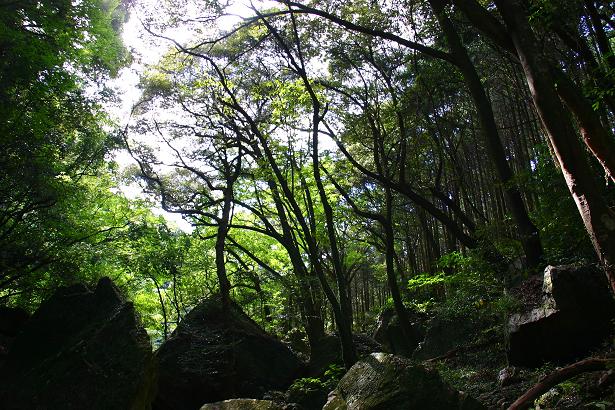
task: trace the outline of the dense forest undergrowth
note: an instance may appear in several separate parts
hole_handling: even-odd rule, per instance
[[[238,342],[237,358],[260,354],[247,345],[262,346],[264,361],[288,354],[274,339],[291,348],[292,356],[280,361],[280,386],[266,378],[233,379],[238,391],[221,387],[209,398],[263,397],[263,386],[271,387],[265,397],[320,409],[332,389],[338,393],[327,408],[378,408],[377,400],[363,397],[354,407],[349,398],[366,377],[360,363],[396,369],[398,385],[423,377],[448,393],[429,393],[457,403],[465,392],[489,409],[508,406],[534,385],[562,377],[518,408],[614,408],[613,337],[615,270],[615,6],[595,0],[457,0],[258,2],[99,0],[0,1],[0,381],[17,368],[14,323],[44,323],[60,301],[71,307],[101,305],[115,312],[102,328],[115,329],[113,319],[132,326],[130,300],[137,315],[134,352],[154,350],[161,364],[179,361],[173,348],[200,334],[206,346]],[[148,408],[159,389],[154,408],[192,408],[201,398],[173,407],[172,376],[185,377],[179,369],[160,369],[158,388],[138,389],[131,408]],[[151,352],[135,367],[150,375],[139,386],[158,384],[148,371]],[[200,353],[192,351],[181,360],[198,363]],[[31,329],[21,332],[44,341],[45,334]],[[80,322],[67,320],[66,337]],[[365,355],[383,351],[395,354],[395,358]],[[253,363],[233,372],[257,372]],[[383,405],[407,409],[408,402]],[[181,230],[169,215],[182,217]]]

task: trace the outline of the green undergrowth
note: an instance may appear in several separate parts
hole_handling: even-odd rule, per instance
[[[294,381],[287,391],[287,398],[288,402],[299,404],[303,408],[307,410],[316,409],[321,409],[325,403],[329,392],[335,389],[339,381],[345,373],[345,369],[341,366],[336,364],[330,364],[321,377],[313,377],[301,378]]]
[[[444,379],[454,387],[476,398],[488,408],[505,408],[545,377],[559,368],[550,362],[534,369],[522,368],[514,368],[513,379],[509,384],[501,385],[498,381],[498,373],[507,366],[504,343],[495,343],[476,349],[463,350],[451,357],[427,365],[436,369]],[[600,371],[582,374],[557,385],[538,398],[530,408],[535,410],[544,409],[615,409],[615,383],[600,386],[600,379],[607,373]],[[593,352],[590,356],[601,357],[615,357],[615,349],[612,343]]]
[[[456,320],[460,318],[477,326],[502,332],[502,325],[510,314],[519,310],[521,306],[519,302],[506,291],[502,275],[498,275],[493,266],[488,263],[476,252],[453,252],[441,257],[438,262],[436,272],[419,274],[409,280],[405,294],[406,304],[413,312],[442,320]]]
[[[498,374],[508,366],[506,355],[506,323],[511,314],[524,310],[523,303],[507,291],[503,276],[497,272],[476,253],[472,252],[465,253],[453,252],[442,257],[438,262],[436,271],[415,276],[407,282],[406,304],[414,313],[430,319],[454,323],[461,320],[468,324],[472,330],[464,340],[459,340],[458,349],[451,355],[440,360],[425,362],[427,366],[435,368],[448,383],[482,402],[488,408],[505,408],[548,374],[556,370],[556,366],[549,363],[537,369],[516,368],[510,381],[502,385],[498,380]],[[605,372],[594,372],[578,376],[556,386],[536,400],[531,409],[615,409],[615,383],[602,390],[597,387],[599,379]],[[596,357],[615,356],[615,346],[611,342],[591,354]]]

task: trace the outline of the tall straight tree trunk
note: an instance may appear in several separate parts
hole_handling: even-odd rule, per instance
[[[599,116],[593,109],[589,101],[574,82],[558,67],[557,63],[546,61],[540,62],[551,69],[550,76],[560,97],[575,116],[579,124],[581,135],[585,144],[603,167],[608,178],[615,182],[615,145],[612,132],[601,121]],[[455,5],[462,10],[471,23],[494,41],[498,45],[514,54],[518,55],[517,46],[500,22],[475,0],[454,0]],[[575,52],[579,54],[579,58],[589,67],[589,75],[595,78],[598,87],[607,88],[612,87],[612,82],[604,76],[590,49],[584,43],[584,39],[579,41],[565,41]],[[610,51],[610,47],[603,42],[599,47],[601,52],[608,61],[604,63],[610,65],[606,68],[612,69],[615,65],[615,58]],[[615,106],[612,97],[607,95],[603,98],[612,111]],[[525,9],[519,8],[520,16],[526,20],[526,24],[533,37],[525,16]],[[593,2],[589,0],[585,2],[588,9],[593,7]],[[592,20],[598,27],[601,32],[601,24]],[[575,46],[582,45],[580,49]],[[557,30],[561,36],[562,32]],[[566,36],[561,38],[566,40]]]
[[[220,288],[220,293],[222,301],[223,307],[226,311],[230,304],[230,290],[231,286],[226,273],[225,248],[225,243],[229,228],[230,215],[232,199],[232,186],[230,183],[223,191],[223,202],[222,213],[218,224],[218,228],[216,236],[215,249],[215,256],[216,272]]]
[[[494,165],[499,181],[503,186],[506,202],[516,224],[523,249],[526,256],[528,265],[533,268],[538,267],[542,260],[543,252],[538,230],[530,219],[521,195],[514,181],[513,174],[507,161],[505,151],[501,142],[491,105],[476,69],[444,9],[445,1],[441,0],[429,0],[433,10],[447,39],[448,44],[466,83],[476,107],[490,158]]]
[[[556,77],[556,91],[571,112],[573,112],[578,123],[582,137],[586,145],[594,156],[599,162],[605,171],[606,179],[615,182],[615,146],[613,135],[603,125],[598,115],[593,109],[585,97],[571,80],[559,70],[555,73]]]
[[[599,259],[603,266],[613,292],[615,293],[615,214],[609,207],[605,199],[601,194],[569,115],[563,106],[556,91],[554,79],[549,71],[549,66],[535,47],[537,42],[519,0],[495,0],[496,5],[506,24],[527,79],[534,103],[546,130],[557,160],[562,170],[568,187],[574,199]]]
[[[313,112],[312,151],[312,164],[314,177],[325,216],[325,224],[330,247],[333,266],[334,275],[338,289],[339,305],[339,311],[335,313],[340,339],[344,364],[348,370],[357,360],[357,355],[354,346],[352,331],[352,312],[351,303],[348,297],[347,284],[343,272],[341,256],[338,247],[337,236],[333,219],[333,210],[330,204],[322,181],[320,169],[318,145],[318,124],[320,120],[320,113],[319,104],[314,95],[312,99],[314,107]]]
[[[411,354],[418,343],[417,337],[415,335],[411,326],[408,314],[403,302],[397,280],[397,276],[395,270],[395,245],[393,225],[393,200],[392,193],[390,188],[385,188],[385,212],[381,222],[384,229],[385,237],[385,260],[388,286],[392,297],[395,311],[397,315],[405,342],[405,349],[408,349],[403,353]]]

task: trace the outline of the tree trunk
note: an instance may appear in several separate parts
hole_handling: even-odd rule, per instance
[[[609,207],[605,199],[600,193],[581,144],[568,114],[562,105],[555,88],[555,82],[549,71],[548,66],[535,48],[536,40],[521,6],[518,0],[496,0],[495,2],[507,26],[527,79],[534,103],[546,130],[557,160],[562,170],[568,187],[574,199],[598,257],[603,266],[613,293],[615,289],[615,214]]]
[[[301,252],[297,247],[293,237],[293,233],[283,204],[277,186],[273,180],[269,180],[268,183],[277,212],[282,230],[282,244],[288,253],[294,272],[298,279],[299,294],[301,307],[304,314],[304,326],[311,351],[317,351],[313,348],[320,342],[324,336],[324,322],[316,308],[312,297],[309,282],[310,276],[301,256]]]
[[[346,287],[346,280],[343,274],[342,262],[337,242],[337,237],[333,220],[333,211],[331,207],[321,178],[318,147],[318,125],[320,113],[317,103],[314,103],[312,142],[312,163],[314,176],[325,217],[325,224],[332,258],[334,275],[338,289],[339,304],[338,309],[334,309],[341,345],[344,364],[348,370],[356,363],[357,358],[352,335],[352,315],[351,306]]]
[[[418,341],[411,327],[408,313],[403,303],[399,288],[395,271],[395,250],[394,248],[395,244],[393,226],[393,215],[392,192],[388,187],[385,192],[385,216],[382,224],[385,232],[385,259],[386,265],[387,281],[393,301],[395,311],[397,315],[404,339],[407,354],[411,354]]]
[[[521,195],[514,181],[513,174],[507,162],[505,152],[497,128],[492,108],[480,78],[460,39],[446,13],[444,9],[444,2],[440,0],[429,0],[430,3],[447,39],[448,44],[466,83],[476,107],[485,138],[487,151],[494,165],[499,180],[503,186],[507,205],[517,226],[519,235],[527,260],[528,266],[535,268],[539,266],[542,261],[542,248],[539,233],[537,229],[530,219]]]
[[[150,276],[156,288],[159,301],[161,308],[163,319],[163,340],[166,341],[169,335],[168,326],[168,320],[166,308],[160,286],[158,282],[153,275]]]
[[[615,182],[615,146],[613,136],[603,126],[598,116],[589,103],[576,86],[565,74],[558,70],[556,73],[556,90],[566,105],[574,114],[577,120],[582,138],[586,145],[604,169],[605,173],[606,179]]]
[[[566,367],[557,370],[547,376],[536,384],[509,406],[507,410],[517,410],[529,408],[535,400],[555,386],[571,378],[583,373],[604,370],[608,369],[615,364],[614,360],[595,358],[590,358],[575,363]]]
[[[226,273],[225,248],[225,242],[228,233],[232,198],[232,185],[223,188],[223,200],[222,213],[219,221],[215,245],[215,256],[216,272],[220,288],[220,293],[223,307],[226,311],[230,304],[230,290],[231,286]]]

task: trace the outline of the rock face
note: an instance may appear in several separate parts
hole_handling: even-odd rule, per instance
[[[285,390],[294,379],[300,376],[304,365],[285,345],[268,335],[235,304],[231,304],[228,311],[224,312],[219,297],[213,297],[202,302],[190,312],[178,326],[172,335],[160,348],[157,353],[159,361],[159,387],[154,409],[178,409],[193,410],[206,403],[211,403],[233,398],[259,398],[268,390]]]
[[[423,327],[424,318],[416,317],[411,317],[411,329],[413,333],[410,340],[406,340],[403,335],[399,320],[393,308],[385,308],[379,315],[373,338],[383,346],[387,352],[399,355],[410,357],[415,349],[418,347],[420,341],[425,337],[425,333]]]
[[[423,341],[419,345],[412,355],[413,359],[421,361],[437,357],[445,354],[450,351],[471,341],[475,335],[475,330],[471,322],[464,318],[459,318],[456,320],[451,319],[445,320],[436,318],[430,321]]]
[[[267,400],[243,399],[232,399],[229,400],[213,403],[203,405],[199,410],[283,410],[283,407],[271,401]]]
[[[102,278],[93,292],[82,284],[60,289],[51,298],[44,302],[25,325],[17,337],[0,372],[0,407],[7,409],[39,408],[44,409],[147,409],[153,397],[155,370],[149,337],[140,324],[131,303],[126,302],[109,278]]]
[[[337,388],[329,396],[329,400],[322,410],[368,410],[372,409],[403,410],[419,409],[424,410],[436,410],[459,409],[466,410],[483,409],[482,405],[472,398],[464,395],[443,382],[437,372],[428,370],[402,357],[383,353],[375,353],[356,363],[340,381]]]
[[[508,324],[508,347],[507,356],[511,365],[532,367],[541,365],[545,361],[560,362],[586,356],[592,348],[597,346],[614,331],[611,320],[615,317],[615,304],[603,274],[596,267],[558,266],[549,266],[545,269],[542,293],[542,304],[530,311],[512,316]]]
[[[11,345],[19,332],[23,327],[29,318],[29,314],[23,309],[0,306],[0,368],[5,360]]]
[[[327,334],[322,339],[313,349],[309,366],[309,376],[321,377],[331,364],[343,365],[341,346],[338,336],[334,334]],[[379,343],[369,336],[359,333],[353,333],[353,341],[358,357],[362,358],[374,352],[382,351],[382,347]]]

